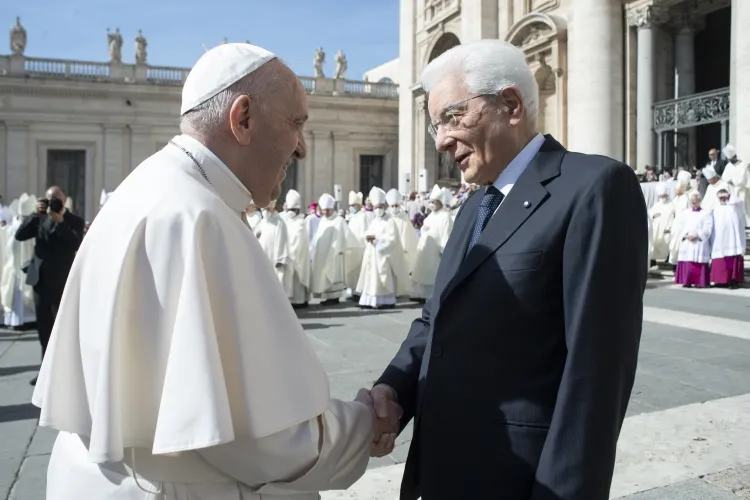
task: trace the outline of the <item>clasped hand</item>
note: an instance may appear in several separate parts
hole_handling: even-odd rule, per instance
[[[355,400],[368,406],[372,413],[374,424],[374,432],[371,453],[372,457],[381,457],[391,453],[395,445],[396,438],[400,429],[400,421],[403,414],[402,408],[396,401],[395,392],[387,385],[377,385],[372,390],[360,389]]]

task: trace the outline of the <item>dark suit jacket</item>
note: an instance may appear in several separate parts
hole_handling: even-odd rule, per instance
[[[405,411],[402,425],[415,418],[415,428],[402,483],[401,499],[434,499],[573,500],[607,500],[610,487],[617,441],[634,380],[641,333],[647,257],[647,210],[636,175],[628,166],[607,157],[570,153],[549,136],[492,218],[474,248],[464,257],[484,190],[480,189],[462,205],[440,263],[433,296],[411,327],[408,337],[378,382],[393,386]]]
[[[722,158],[719,158],[716,163],[714,167],[714,169],[719,177],[721,177],[722,176],[725,169],[726,163],[727,165],[727,160]]]
[[[82,240],[85,224],[83,219],[67,211],[63,214],[63,223],[56,223],[45,214],[34,213],[24,218],[16,233],[15,238],[21,242],[35,237],[35,244],[34,255],[28,264],[26,283],[38,290],[43,289],[52,293],[61,295],[78,249]]]

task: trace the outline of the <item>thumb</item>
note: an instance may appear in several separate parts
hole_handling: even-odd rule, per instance
[[[374,407],[376,414],[379,418],[388,418],[388,398],[385,391],[381,389],[372,390],[372,394],[374,402]]]

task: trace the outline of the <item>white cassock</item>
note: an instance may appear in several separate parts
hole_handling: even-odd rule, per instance
[[[4,257],[0,280],[0,301],[3,311],[3,323],[7,326],[15,327],[36,321],[33,288],[26,284],[26,274],[22,269],[30,260],[34,254],[35,242],[33,238],[22,242],[15,239],[16,233],[22,222],[22,218],[36,211],[36,204],[37,200],[35,196],[23,193],[15,206],[16,216],[12,223],[3,228],[4,236]]]
[[[651,260],[664,261],[668,258],[670,253],[671,229],[674,221],[675,213],[674,202],[660,199],[656,203],[649,211],[650,220],[652,221],[652,229]]]
[[[680,193],[675,195],[672,201],[674,212],[674,218],[670,233],[669,252],[670,250],[669,262],[676,266],[679,249],[680,241],[675,235],[681,231],[682,217],[685,211],[689,209],[690,205],[690,197],[688,193],[690,185],[690,179],[683,181],[679,181],[681,186]],[[686,173],[683,170],[680,174]]]
[[[736,202],[738,207],[743,213],[745,220],[744,224],[750,227],[750,173],[747,163],[738,160],[736,163],[727,162],[721,179],[726,182],[731,195],[730,199]]]
[[[302,206],[301,197],[297,191],[291,189],[286,196],[286,203],[288,210],[284,214],[284,219],[287,226],[287,232],[289,237],[288,246],[289,254],[293,268],[293,274],[291,288],[286,288],[287,296],[293,305],[301,305],[309,302],[310,274],[311,263],[304,215],[300,212],[296,212],[292,209],[301,210]]]
[[[724,205],[721,204],[714,207],[712,212],[713,222],[713,231],[711,239],[711,259],[717,259],[728,257],[741,256],[745,254],[746,250],[746,237],[744,215],[743,209],[739,201],[732,203],[732,199],[730,196],[730,202]]]
[[[343,218],[337,215],[322,218],[317,230],[311,256],[312,262],[311,269],[311,293],[323,300],[330,300],[342,298],[345,294],[347,262],[352,260],[354,255],[361,255],[363,244],[354,235]]]
[[[364,253],[364,248],[352,250],[351,257],[347,262],[346,277],[346,285],[352,295],[356,295],[356,290],[360,274],[362,261]],[[363,242],[368,228],[372,220],[370,213],[361,209],[351,215],[348,222],[349,228],[355,236],[357,240]],[[351,206],[353,201],[357,203],[362,204],[361,195],[351,192],[349,200]],[[355,195],[354,200],[352,195]]]
[[[453,227],[453,220],[451,212],[445,203],[440,209],[431,212],[424,220],[417,249],[416,256],[411,272],[411,279],[412,283],[411,298],[428,300],[432,295],[439,265],[445,247]],[[446,201],[447,195],[445,190],[441,190],[435,185],[429,199],[434,200]]]
[[[32,401],[41,411],[39,424],[61,430],[50,457],[47,481],[47,500],[115,499],[224,500],[317,500],[317,490],[347,488],[365,472],[373,433],[371,411],[364,405],[330,399],[327,378],[261,246],[240,215],[251,202],[251,194],[210,150],[184,134],[141,164],[124,181],[103,208],[84,239],[71,270]],[[204,178],[186,151],[200,163]]]
[[[318,227],[322,218],[315,214],[305,216],[304,222],[309,244],[309,253],[312,253],[313,244]]]
[[[683,262],[708,263],[711,257],[711,238],[713,227],[713,221],[711,212],[705,209],[697,210],[689,209],[683,213],[683,218],[680,233],[675,235],[680,240],[678,255],[678,261]],[[683,238],[691,234],[696,234],[700,239],[696,241],[691,241]]]
[[[290,256],[288,238],[287,226],[280,214],[275,212],[267,212],[267,216],[254,229],[262,249],[274,267],[276,274],[285,290],[290,290],[292,286],[293,276],[293,267]]]

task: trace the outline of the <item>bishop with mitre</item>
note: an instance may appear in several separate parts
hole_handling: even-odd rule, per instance
[[[307,307],[309,302],[310,270],[311,265],[308,240],[304,214],[302,212],[302,202],[300,194],[295,189],[291,189],[287,192],[285,200],[286,210],[284,215],[288,236],[288,251],[291,262],[292,276],[290,287],[286,289],[287,295],[293,307],[298,308]]]
[[[386,201],[388,205],[388,211],[391,215],[398,229],[402,247],[404,252],[407,268],[411,270],[416,254],[419,239],[416,231],[414,227],[402,205],[403,202],[401,194],[395,189],[391,189],[386,194]]]
[[[264,216],[260,223],[254,229],[257,237],[262,249],[274,267],[277,277],[286,290],[290,290],[292,286],[293,276],[293,268],[288,247],[288,234],[286,224],[276,209],[276,202],[272,201],[263,212]]]
[[[371,219],[368,213],[362,209],[363,197],[362,193],[356,193],[351,191],[348,196],[349,208],[350,212],[347,219],[349,227],[359,241],[364,241],[365,233],[370,223]],[[358,300],[359,298],[356,288],[359,278],[364,249],[352,249],[350,257],[347,262],[346,279],[347,289],[354,300]]]
[[[183,500],[318,499],[317,490],[346,488],[364,473],[371,450],[377,455],[380,444],[391,445],[397,423],[375,420],[368,393],[361,391],[354,403],[330,398],[327,378],[267,258],[244,216],[250,203],[263,207],[278,197],[287,166],[306,155],[302,130],[308,115],[307,95],[293,72],[267,50],[248,44],[223,44],[205,53],[191,71],[182,89],[181,132],[162,149],[139,165],[123,182],[98,215],[81,246],[71,270],[32,401],[41,408],[40,425],[60,430],[50,458],[47,479],[47,500],[155,499]]]
[[[373,206],[374,217],[366,231],[364,255],[359,278],[356,290],[360,296],[359,303],[360,307],[373,308],[390,308],[395,306],[398,297],[408,292],[409,286],[409,276],[398,228],[393,217],[387,211],[386,193],[378,187],[373,187],[369,194],[369,198]]]

